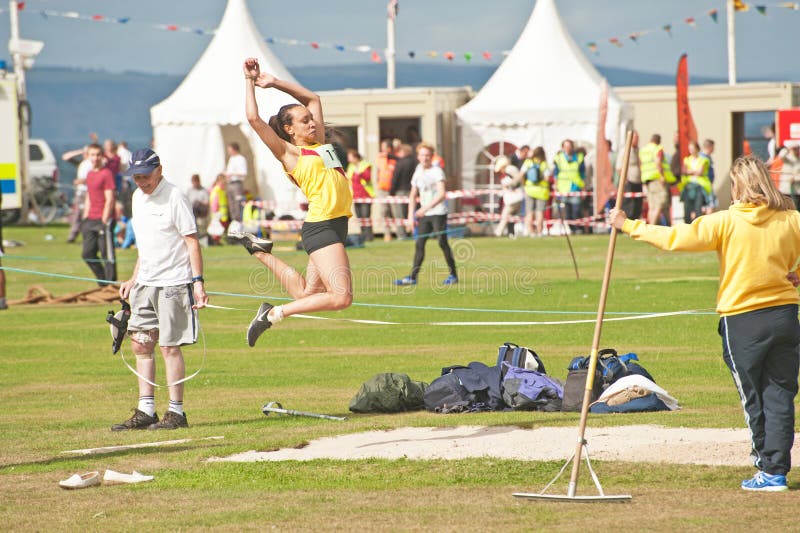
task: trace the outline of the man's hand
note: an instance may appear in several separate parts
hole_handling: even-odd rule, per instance
[[[193,288],[195,300],[195,304],[191,307],[194,309],[200,309],[206,306],[208,302],[208,296],[204,289],[204,281],[197,281],[193,283]]]
[[[416,218],[421,218],[425,215],[427,211],[425,208],[421,207],[416,210],[415,215]]]
[[[121,299],[127,300],[130,294],[132,288],[134,284],[134,280],[133,279],[122,282],[119,289],[119,294]]]
[[[624,223],[627,219],[625,212],[619,209],[610,209],[608,219],[611,225],[618,230],[621,231]]]
[[[797,288],[800,284],[800,277],[796,272],[792,271],[787,274],[786,279],[790,281],[792,283],[793,287]]]

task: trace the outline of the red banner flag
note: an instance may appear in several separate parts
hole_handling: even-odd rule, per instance
[[[683,161],[683,158],[688,155],[688,145],[690,141],[697,141],[697,132],[695,124],[693,120],[689,104],[688,93],[689,80],[688,75],[688,59],[686,54],[683,54],[679,60],[676,78],[676,92],[677,114],[679,145],[680,160]]]
[[[604,79],[601,88],[598,117],[596,141],[595,154],[595,189],[596,193],[595,198],[595,212],[599,214],[603,212],[604,205],[607,199],[613,195],[615,190],[612,178],[612,168],[607,140],[605,132],[608,110],[608,85]]]

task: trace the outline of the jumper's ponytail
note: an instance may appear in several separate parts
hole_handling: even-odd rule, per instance
[[[288,104],[281,107],[276,115],[274,115],[269,119],[268,124],[280,138],[292,144],[293,140],[289,134],[285,131],[284,126],[291,125],[292,123],[292,117],[289,111],[295,107],[299,107],[301,104]]]

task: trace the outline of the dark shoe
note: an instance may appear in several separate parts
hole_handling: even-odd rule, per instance
[[[247,332],[247,341],[249,346],[252,347],[255,345],[256,341],[263,332],[270,328],[272,324],[267,317],[269,312],[274,306],[264,301],[260,306],[256,315],[249,325]]]
[[[188,428],[188,421],[185,413],[181,415],[172,411],[167,411],[161,420],[150,425],[148,429],[152,430],[167,429],[171,430],[181,428]]]
[[[273,245],[272,241],[259,238],[252,234],[247,232],[234,232],[228,234],[229,241],[243,245],[251,255],[256,252],[271,253]]]
[[[143,412],[135,408],[134,413],[129,419],[119,424],[116,424],[111,427],[111,431],[122,431],[129,430],[146,429],[153,424],[158,423],[159,421],[157,414],[150,416]]]

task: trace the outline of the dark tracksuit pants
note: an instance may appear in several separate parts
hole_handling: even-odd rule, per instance
[[[744,410],[746,422],[751,432],[754,461],[756,468],[769,474],[787,474],[791,466],[790,454],[794,436],[794,399],[798,391],[798,372],[800,365],[800,328],[797,305],[784,305],[761,309],[736,315],[720,318],[719,329],[723,346],[723,357],[733,376]]]
[[[417,236],[415,246],[415,253],[413,266],[410,277],[416,280],[425,256],[425,246],[428,238],[433,237],[437,239],[440,247],[444,255],[448,268],[451,275],[457,276],[456,268],[452,252],[447,237],[447,214],[439,215],[424,216],[419,219],[417,227]]]
[[[115,258],[114,235],[115,220],[110,220],[106,225],[100,220],[87,219],[81,222],[81,229],[83,244],[82,257],[98,280],[117,281],[117,271]],[[99,286],[104,286],[108,283],[99,282]],[[101,255],[98,260],[98,251]]]

